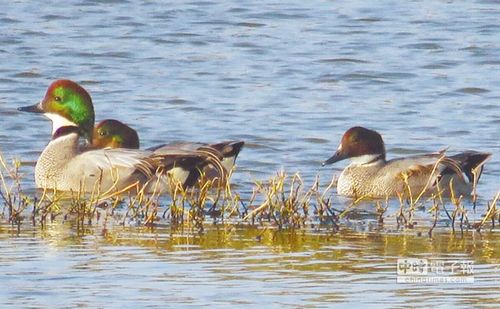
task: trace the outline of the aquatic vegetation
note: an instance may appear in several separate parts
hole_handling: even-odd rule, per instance
[[[393,208],[394,200],[373,200],[363,196],[343,202],[336,201],[340,198],[332,189],[336,186],[336,178],[331,179],[326,185],[321,185],[319,175],[311,186],[307,186],[299,172],[290,175],[281,170],[268,180],[255,180],[250,198],[243,198],[230,183],[207,178],[203,174],[195,187],[186,187],[174,178],[170,178],[168,194],[164,194],[159,182],[138,187],[134,184],[122,190],[101,192],[98,182],[90,192],[84,190],[65,192],[45,189],[34,192],[25,192],[21,186],[20,161],[7,162],[0,155],[0,197],[3,205],[2,216],[10,224],[20,227],[22,222],[29,221],[34,225],[44,225],[57,219],[74,221],[78,228],[95,224],[131,225],[153,227],[167,224],[174,228],[186,229],[198,233],[203,233],[207,224],[227,226],[243,225],[277,229],[294,229],[319,228],[332,232],[338,231],[340,226],[363,215],[361,207],[367,208],[368,218],[382,226],[395,218],[396,230],[414,229],[417,222],[417,214],[427,220],[429,238],[444,216],[453,234],[457,226],[460,230],[473,229],[478,231],[495,228],[495,222],[500,221],[500,212],[497,207],[500,191],[488,202],[485,213],[478,219],[469,218],[469,209],[463,204],[463,196],[455,196],[452,182],[449,183],[450,198],[444,198],[441,187],[429,197],[423,194],[426,188],[417,194],[411,194],[409,184],[407,189],[409,194],[399,195],[397,200],[399,207]],[[446,209],[451,204],[453,209]]]
[[[31,202],[26,195],[22,192],[19,172],[20,162],[16,160],[10,165],[6,163],[2,155],[0,153],[0,178],[1,184],[0,195],[4,203],[4,208],[7,208],[8,214],[7,218],[8,222],[19,225],[23,217],[22,216],[24,212],[28,207]]]

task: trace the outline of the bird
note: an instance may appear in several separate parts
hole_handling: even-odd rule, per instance
[[[481,176],[485,162],[491,157],[491,153],[472,151],[466,151],[450,156],[445,155],[445,150],[437,152],[387,160],[384,142],[381,135],[376,131],[359,126],[350,128],[344,133],[339,146],[333,156],[323,162],[323,165],[332,164],[345,159],[350,159],[350,163],[341,173],[337,182],[337,190],[338,194],[351,197],[384,198],[400,196],[411,196],[430,195],[440,187],[442,195],[451,196],[450,186],[456,195],[470,196],[473,192],[473,188]]]
[[[182,151],[194,152],[214,157],[214,162],[222,164],[218,168],[212,164],[205,165],[201,173],[205,179],[213,180],[220,179],[226,179],[231,172],[235,163],[236,159],[244,144],[244,141],[226,141],[213,144],[192,142],[177,142],[158,145],[146,149],[157,154],[167,154]],[[104,119],[94,126],[94,130],[91,147],[96,148],[120,148],[139,149],[140,145],[139,136],[136,130],[121,121],[114,119]],[[224,170],[224,176],[220,173]],[[222,161],[217,159],[222,157]]]
[[[95,117],[91,95],[79,84],[71,80],[64,79],[54,81],[48,88],[44,97],[39,103],[18,108],[19,111],[42,114],[52,121],[52,137],[38,159],[35,168],[35,183],[37,188],[50,189],[62,191],[95,192],[95,191],[106,192],[143,188],[149,191],[167,190],[172,183],[172,178],[184,186],[193,186],[197,179],[189,176],[198,173],[207,165],[212,164],[217,165],[213,157],[208,157],[192,151],[184,150],[173,151],[168,153],[156,153],[150,150],[144,150],[120,148],[111,148],[95,149],[81,146],[80,140],[84,139],[89,144],[92,140]],[[223,159],[219,156],[218,162]]]

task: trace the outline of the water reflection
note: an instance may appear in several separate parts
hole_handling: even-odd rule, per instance
[[[266,228],[224,226],[207,228],[206,234],[198,235],[177,229],[163,228],[127,228],[116,226],[110,229],[97,226],[88,227],[77,233],[70,222],[60,223],[54,222],[43,229],[26,226],[19,232],[11,226],[0,225],[0,242],[3,248],[0,258],[1,280],[14,285],[17,289],[0,291],[4,304],[57,305],[61,299],[53,296],[67,293],[69,302],[91,295],[89,306],[96,305],[111,295],[123,302],[132,301],[142,304],[178,303],[201,304],[261,304],[318,305],[332,302],[353,303],[360,301],[360,295],[367,296],[361,301],[395,305],[410,305],[417,298],[422,305],[454,304],[463,306],[477,304],[493,303],[498,295],[496,268],[500,260],[497,248],[500,244],[500,234],[495,232],[478,233],[470,231],[458,234],[440,231],[431,239],[414,231],[403,233],[364,233],[345,228],[336,233],[325,231],[282,231]],[[396,260],[403,257],[417,257],[438,260],[474,260],[476,283],[472,286],[448,285],[437,287],[412,284],[396,284]],[[35,292],[42,282],[44,287],[41,293]]]

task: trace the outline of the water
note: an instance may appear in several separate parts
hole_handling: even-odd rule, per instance
[[[248,143],[241,155],[233,181],[242,194],[249,194],[254,180],[270,178],[281,167],[291,173],[299,171],[309,185],[318,173],[325,183],[343,168],[343,163],[324,169],[319,164],[333,153],[345,129],[359,124],[382,132],[390,157],[434,151],[450,146],[450,152],[471,149],[494,153],[481,178],[477,217],[485,212],[486,203],[500,189],[500,99],[498,70],[500,55],[499,6],[493,1],[458,2],[436,1],[391,2],[311,1],[270,3],[197,1],[188,2],[82,1],[37,3],[30,1],[0,2],[0,114],[3,120],[0,132],[0,150],[6,157],[34,161],[49,139],[50,123],[42,117],[18,113],[15,108],[41,100],[48,85],[57,78],[69,78],[81,83],[92,94],[98,119],[119,118],[139,130],[143,147],[174,140],[207,141],[242,139]],[[362,300],[383,306],[412,304],[471,306],[492,304],[498,299],[498,229],[479,236],[471,232],[458,239],[445,233],[442,237],[395,236],[388,231],[348,230],[330,238],[312,232],[303,238],[304,245],[255,242],[254,235],[239,236],[233,243],[215,242],[212,235],[195,241],[192,248],[183,239],[177,248],[169,230],[149,233],[130,231],[124,242],[112,238],[124,232],[119,229],[103,236],[99,229],[77,234],[74,227],[63,224],[42,229],[23,226],[20,235],[1,225],[2,277],[11,289],[1,291],[0,305],[100,306],[111,298],[126,305],[128,301],[159,306],[172,303],[224,305],[309,305],[350,304]],[[395,259],[401,255],[450,258],[459,257],[476,261],[476,285],[424,286],[395,284]],[[389,238],[394,240],[396,248],[411,237],[410,249],[383,251]],[[33,167],[22,167],[26,187],[32,187]],[[165,247],[154,243],[165,238]],[[348,249],[335,247],[338,240]]]
[[[3,307],[35,306],[70,307],[81,305],[92,307],[112,307],[153,305],[157,307],[185,305],[235,306],[330,306],[334,304],[353,304],[362,303],[380,306],[413,306],[417,302],[426,307],[437,306],[469,307],[498,305],[498,269],[492,273],[491,263],[498,262],[498,247],[500,240],[498,233],[488,233],[482,236],[472,232],[461,238],[439,233],[431,243],[428,238],[415,235],[360,233],[345,229],[336,235],[296,233],[284,233],[268,230],[222,228],[210,231],[201,237],[187,236],[174,231],[159,229],[151,232],[146,229],[121,230],[110,233],[103,231],[88,231],[88,237],[68,233],[68,226],[53,224],[43,231],[29,229],[19,234],[5,227],[0,227],[0,237],[3,248],[0,263],[2,283],[10,288],[0,290]],[[396,258],[407,255],[412,255],[431,260],[475,260],[475,283],[464,286],[459,284],[422,285],[416,284],[396,284]],[[480,243],[477,237],[484,237]]]

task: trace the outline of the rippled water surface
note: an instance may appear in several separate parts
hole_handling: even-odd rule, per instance
[[[50,137],[49,120],[15,111],[17,107],[40,101],[52,80],[65,77],[81,83],[92,95],[98,120],[117,117],[138,129],[143,147],[174,140],[209,141],[240,139],[247,141],[232,180],[243,195],[250,195],[254,181],[268,178],[282,168],[291,173],[298,171],[310,186],[318,172],[325,183],[346,165],[341,162],[330,168],[320,168],[321,162],[333,153],[345,129],[358,124],[381,131],[390,157],[434,151],[450,146],[449,152],[472,149],[494,153],[481,178],[477,216],[484,215],[486,204],[500,188],[500,47],[500,5],[494,1],[282,1],[256,3],[252,1],[82,1],[8,1],[0,2],[0,150],[5,157],[34,162]],[[167,229],[148,230],[115,228],[109,231],[99,226],[83,232],[68,223],[54,223],[43,229],[25,226],[18,232],[9,225],[0,225],[0,282],[0,306],[120,306],[133,304],[161,306],[178,304],[323,306],[364,302],[385,306],[413,306],[417,304],[466,307],[499,305],[499,229],[452,236],[447,230],[430,239],[414,231],[404,234],[345,226],[337,235],[312,231],[282,234],[271,230],[211,230],[199,238]],[[417,257],[474,260],[476,284],[472,285],[408,285],[395,283],[397,257]],[[33,166],[23,166],[24,187],[33,188]]]
[[[417,303],[427,306],[445,306],[462,307],[498,305],[498,269],[492,268],[491,263],[498,263],[499,233],[489,233],[483,236],[473,232],[457,237],[447,234],[438,234],[431,243],[428,238],[415,235],[365,233],[343,230],[336,234],[283,233],[249,229],[221,229],[209,231],[201,237],[190,236],[173,231],[158,229],[154,232],[138,229],[116,231],[112,233],[96,230],[87,232],[89,236],[69,234],[67,225],[50,225],[44,230],[26,230],[20,234],[5,226],[0,226],[0,235],[2,254],[0,258],[0,278],[5,288],[0,291],[1,306],[57,306],[61,307],[81,305],[94,307],[105,306],[115,307],[152,304],[159,307],[176,304],[218,305],[304,306],[308,305],[325,306],[362,303],[383,306],[413,306]],[[396,284],[396,259],[403,256],[415,256],[432,260],[474,260],[475,284]]]

